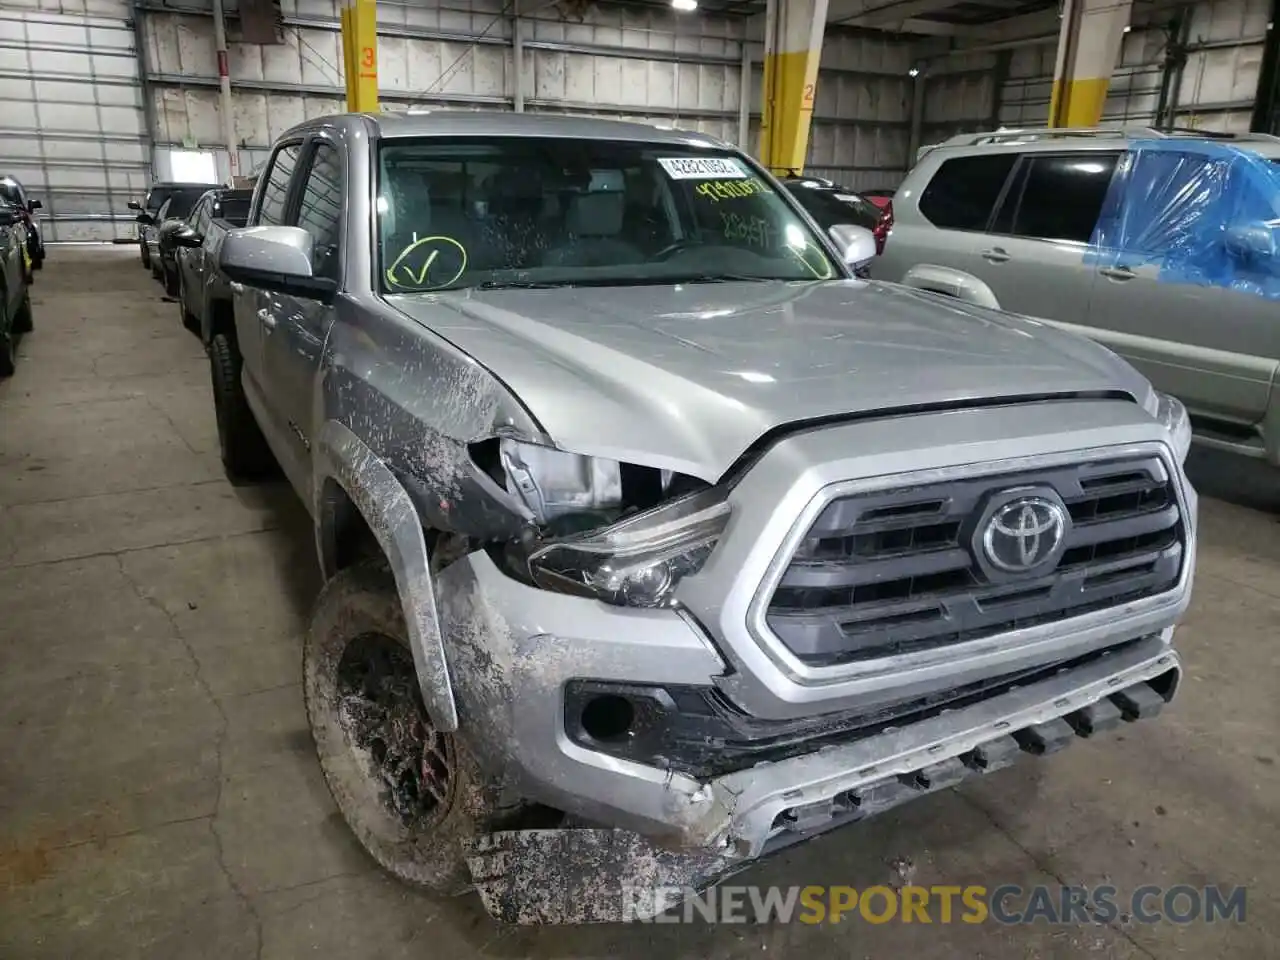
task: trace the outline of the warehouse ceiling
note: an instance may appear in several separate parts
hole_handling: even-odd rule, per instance
[[[830,24],[924,34],[970,34],[973,29],[993,25],[1013,18],[1058,10],[1058,0],[829,0],[828,20]],[[766,0],[699,0],[699,12],[713,15],[747,17],[765,14]],[[665,0],[633,0],[628,6],[669,7]]]

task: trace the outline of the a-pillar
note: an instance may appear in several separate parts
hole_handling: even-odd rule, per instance
[[[1111,76],[1119,55],[1125,30],[1130,21],[1131,0],[1064,0],[1048,123],[1052,127],[1096,127],[1101,119]]]
[[[766,13],[762,127],[759,159],[774,173],[800,172],[804,166],[818,78],[818,72],[828,5],[827,0],[769,0]]]
[[[376,112],[378,108],[377,89],[378,85],[375,0],[353,0],[343,7],[341,14],[341,32],[343,45],[344,73],[348,112]]]

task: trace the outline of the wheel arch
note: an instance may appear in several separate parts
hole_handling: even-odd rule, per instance
[[[424,702],[437,729],[448,733],[458,729],[458,714],[448,670],[425,537],[419,514],[404,487],[382,460],[342,423],[331,419],[324,424],[313,443],[313,506],[318,556],[326,579],[350,562],[351,536],[358,542],[364,531],[373,538],[392,572],[403,609],[413,658]]]

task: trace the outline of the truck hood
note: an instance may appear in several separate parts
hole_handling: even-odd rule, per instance
[[[1033,321],[893,284],[849,280],[826,283],[734,282],[655,286],[474,290],[389,297],[395,307],[464,350],[510,388],[558,446],[570,451],[673,470],[715,483],[756,439],[775,427],[816,418],[873,413],[906,407],[1056,394],[1121,391],[1146,404],[1151,387],[1131,366],[1097,344]]]

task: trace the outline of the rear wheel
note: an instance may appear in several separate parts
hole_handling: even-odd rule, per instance
[[[274,467],[273,457],[245,398],[241,381],[242,359],[236,345],[223,334],[219,334],[210,342],[209,351],[212,388],[222,461],[231,480],[254,480],[269,475]]]
[[[140,240],[141,260],[143,267],[149,270],[151,265],[147,245],[145,240]]]
[[[33,331],[33,315],[29,290],[13,318],[11,329],[14,334],[25,334]]]
[[[326,585],[318,601],[304,648],[304,688],[307,711],[322,770],[338,808],[361,844],[382,867],[400,879],[442,894],[462,893],[471,886],[464,855],[464,842],[483,828],[489,808],[478,770],[457,735],[436,730],[424,707],[410,649],[401,603],[392,577],[381,562],[369,561],[343,570]]]
[[[7,291],[0,286],[0,377],[12,376],[15,371],[14,336],[7,313]]]
[[[163,276],[163,280],[166,294],[171,297],[176,297],[179,292],[179,282],[176,272],[172,270],[166,264],[162,266]]]

